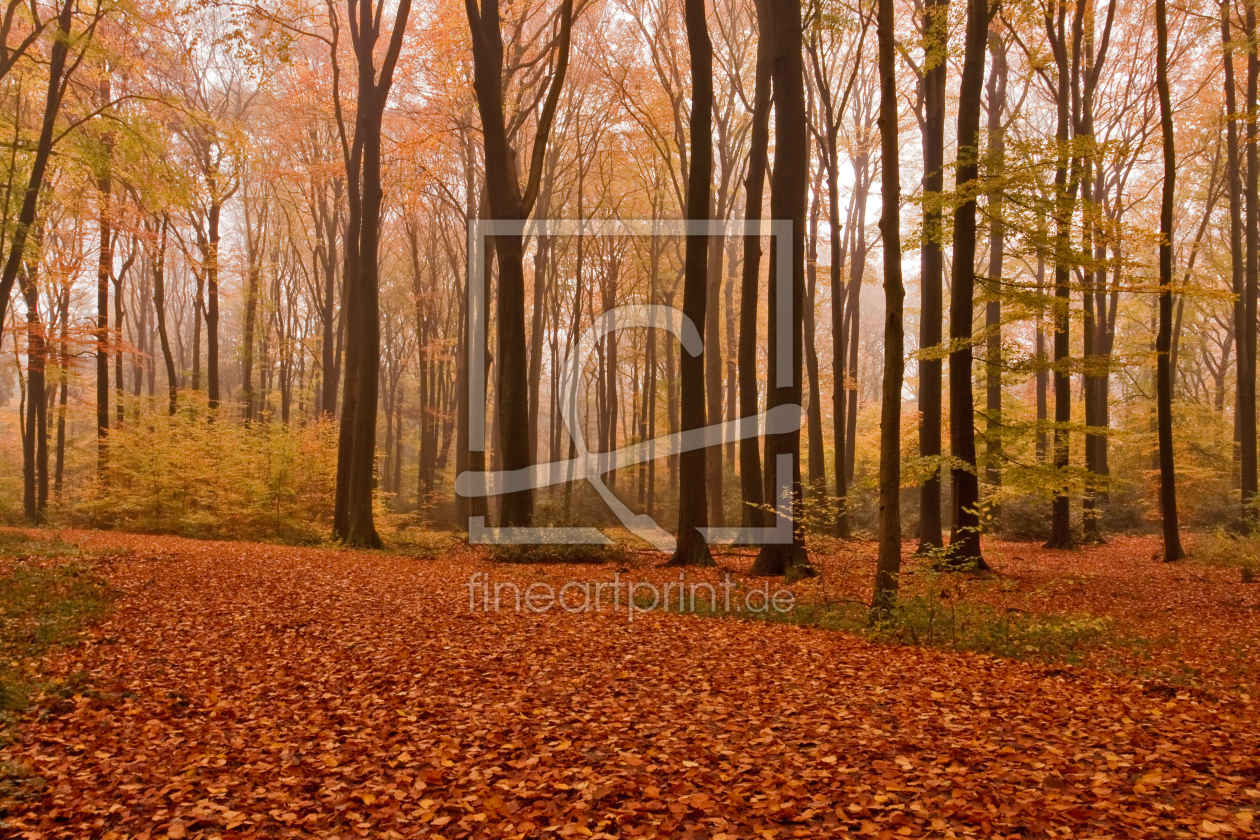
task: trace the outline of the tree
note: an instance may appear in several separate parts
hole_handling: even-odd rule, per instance
[[[972,364],[976,240],[976,189],[979,161],[979,128],[989,13],[988,0],[968,0],[964,60],[958,108],[958,156],[955,188],[957,201],[954,217],[953,256],[950,310],[950,431],[952,460],[953,514],[948,565],[957,568],[988,568],[982,557],[980,541],[979,488],[975,439]]]
[[[832,336],[832,373],[833,437],[836,511],[833,530],[838,538],[850,537],[847,496],[850,471],[845,380],[848,366],[845,324],[852,325],[852,313],[846,311],[846,298],[859,291],[861,275],[855,273],[854,288],[846,290],[843,281],[846,239],[841,225],[839,191],[840,169],[839,137],[847,105],[860,73],[864,71],[863,49],[871,18],[863,14],[860,34],[852,51],[852,71],[838,102],[832,89],[834,78],[838,73],[834,46],[841,40],[835,32],[844,30],[825,16],[823,4],[816,2],[806,47],[810,60],[819,106],[811,123],[826,179],[830,258],[830,279]],[[856,177],[864,205],[858,216],[864,219],[865,181],[860,167]]]
[[[1076,195],[1079,184],[1079,158],[1074,155],[1070,144],[1072,127],[1069,107],[1071,96],[1068,56],[1068,37],[1078,42],[1086,5],[1082,0],[1077,6],[1070,32],[1067,28],[1067,3],[1052,4],[1046,7],[1045,25],[1057,72],[1054,88],[1056,109],[1056,163],[1054,187],[1054,301],[1053,374],[1055,401],[1055,426],[1053,438],[1053,457],[1055,480],[1050,537],[1046,543],[1047,548],[1071,549],[1076,543],[1071,531],[1068,488],[1069,436],[1068,426],[1071,422],[1069,353],[1070,349],[1070,273],[1072,265],[1071,231]]]
[[[988,210],[990,230],[990,246],[985,313],[986,341],[986,440],[985,471],[986,483],[995,491],[1001,488],[1003,451],[1002,440],[1002,290],[1005,243],[1005,229],[1002,217],[1003,191],[1002,179],[1005,166],[1005,147],[1003,119],[1006,101],[1007,76],[1006,45],[1000,33],[991,31],[989,37],[991,68],[987,92],[988,122],[987,127],[988,143],[987,166],[989,171]],[[1000,505],[991,501],[989,508],[991,519],[994,523],[1000,522]]]
[[[920,323],[920,352],[938,347],[942,339],[943,307],[943,235],[941,198],[944,187],[944,138],[946,103],[946,63],[948,44],[948,0],[928,0],[923,7],[924,65],[922,75],[924,114],[922,129],[923,176],[922,181],[924,213],[920,287],[921,302]],[[920,455],[927,463],[927,474],[921,479],[919,498],[919,554],[942,548],[940,457],[942,453],[942,364],[939,356],[932,352],[919,360],[919,435]]]
[[[877,31],[880,90],[879,123],[881,142],[881,167],[882,205],[880,225],[883,236],[883,256],[885,304],[884,367],[881,394],[879,489],[879,545],[871,611],[872,619],[885,618],[895,604],[901,565],[900,480],[901,395],[904,372],[904,340],[903,305],[905,293],[901,269],[898,104],[896,87],[894,13],[892,0],[878,0]]]
[[[520,183],[504,114],[504,51],[498,0],[464,1],[473,44],[474,86],[482,126],[486,192],[490,209],[496,220],[523,222],[528,218],[538,198],[546,157],[547,143],[568,66],[574,0],[562,1],[555,39],[555,65],[537,123],[524,189]],[[499,440],[503,470],[519,470],[529,467],[533,448],[529,440],[528,373],[526,344],[523,251],[522,236],[514,234],[494,237],[498,268],[497,316]],[[528,526],[533,516],[533,491],[527,489],[503,495],[501,514],[503,526]]]
[[[771,59],[775,112],[775,156],[771,178],[771,218],[791,221],[791,247],[790,276],[784,277],[777,257],[783,237],[772,239],[770,257],[770,287],[768,295],[768,366],[771,378],[768,388],[767,409],[802,403],[802,388],[806,226],[809,156],[804,80],[801,0],[778,0],[771,14],[773,52]],[[757,575],[785,575],[789,580],[817,574],[806,553],[801,509],[803,501],[800,458],[800,427],[791,432],[765,436],[765,498],[775,505],[774,519],[785,517],[793,535],[790,542],[763,545],[749,573]],[[792,458],[790,511],[781,510],[777,465],[781,455]],[[779,322],[786,322],[791,330],[790,349],[790,382],[781,381]],[[791,311],[786,319],[779,313],[779,287],[791,283]]]
[[[713,157],[712,124],[713,91],[711,42],[708,32],[704,0],[683,0],[692,86],[692,98],[690,118],[690,157],[687,175],[686,217],[689,222],[707,222],[710,217],[711,182]],[[677,544],[669,565],[715,565],[708,546],[699,528],[708,526],[705,448],[693,448],[680,455],[679,510]],[[709,238],[688,235],[686,245],[683,285],[683,315],[697,328],[703,343],[706,321]],[[681,382],[681,427],[683,432],[701,429],[706,423],[704,354],[713,350],[702,346],[701,354],[683,353],[680,364]],[[721,457],[715,448],[712,457]]]
[[[346,163],[349,200],[345,272],[346,279],[348,340],[338,453],[337,506],[334,523],[338,536],[349,546],[380,548],[383,544],[375,528],[372,504],[381,348],[379,314],[379,252],[383,194],[381,178],[382,117],[386,106],[410,11],[410,0],[400,0],[379,72],[375,66],[375,48],[381,34],[383,2],[374,7],[372,0],[348,0],[348,23],[357,69],[357,95],[353,134],[348,139],[341,123],[343,153]],[[337,28],[336,13],[330,4],[330,19]]]
[[[769,116],[771,104],[771,40],[768,36],[771,22],[770,0],[755,0],[758,31],[763,34],[758,39],[750,146],[745,193],[745,220],[750,224],[761,221],[764,184],[768,162],[769,136]],[[744,423],[753,423],[758,410],[757,325],[761,248],[760,232],[747,234],[743,240],[743,259],[741,278],[738,365],[740,415]],[[764,491],[758,439],[756,435],[744,434],[739,441],[739,463],[743,508],[743,525],[763,528],[767,517],[764,508]]]
[[[1228,185],[1230,276],[1234,301],[1232,309],[1234,334],[1238,343],[1236,378],[1235,439],[1235,458],[1241,463],[1245,447],[1242,435],[1242,408],[1247,398],[1247,382],[1255,382],[1255,373],[1248,366],[1250,361],[1244,347],[1243,331],[1248,322],[1245,301],[1246,284],[1243,251],[1242,195],[1238,140],[1238,111],[1236,97],[1236,86],[1231,26],[1232,4],[1227,0],[1221,0],[1221,32],[1223,55],[1223,81],[1225,92],[1226,145],[1227,155],[1226,181]],[[1243,498],[1242,514],[1245,519],[1249,514],[1248,499]],[[1248,456],[1250,462],[1255,456]]]
[[[1239,430],[1241,441],[1241,500],[1248,519],[1252,524],[1260,520],[1260,511],[1255,502],[1257,495],[1257,432],[1256,409],[1257,342],[1257,297],[1260,292],[1260,155],[1257,151],[1258,135],[1257,109],[1260,80],[1260,46],[1256,42],[1256,7],[1250,3],[1245,6],[1244,31],[1247,41],[1247,73],[1244,116],[1246,128],[1246,161],[1243,191],[1246,220],[1244,231],[1245,249],[1245,272],[1243,292],[1243,321],[1238,333],[1239,355],[1237,412],[1240,419]]]
[[[1186,556],[1179,539],[1172,432],[1172,327],[1173,213],[1175,197],[1176,164],[1172,108],[1170,98],[1168,71],[1168,32],[1166,0],[1156,0],[1157,52],[1157,83],[1160,101],[1162,148],[1164,168],[1161,202],[1159,255],[1159,327],[1157,339],[1157,400],[1160,483],[1160,507],[1164,544],[1164,562],[1176,561]]]

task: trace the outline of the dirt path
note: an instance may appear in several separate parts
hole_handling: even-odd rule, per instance
[[[86,671],[85,690],[37,703],[0,759],[23,763],[48,782],[42,798],[12,806],[0,833],[15,837],[582,837],[1073,836],[1254,836],[1253,813],[1260,808],[1260,722],[1255,699],[1238,692],[1153,692],[1141,683],[1082,669],[1063,669],[918,648],[877,646],[846,635],[789,626],[673,615],[469,610],[469,575],[478,571],[525,581],[586,570],[493,567],[465,551],[439,559],[410,559],[250,544],[69,532],[63,538],[94,548],[119,547],[128,551],[104,561],[103,572],[123,594],[115,613],[81,645],[55,654],[46,669],[64,677]]]

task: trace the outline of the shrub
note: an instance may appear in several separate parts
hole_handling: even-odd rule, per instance
[[[174,416],[161,411],[151,412],[111,430],[105,474],[88,482],[65,510],[71,518],[93,526],[179,534],[207,538],[275,538],[292,541],[318,541],[330,523],[334,496],[336,453],[336,423],[321,420],[300,426],[262,422],[249,425],[211,413],[204,401],[195,401],[189,396]]]

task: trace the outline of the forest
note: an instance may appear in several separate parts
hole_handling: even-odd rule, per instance
[[[506,526],[611,520],[606,504],[583,483],[475,498],[455,493],[457,474],[516,470],[572,458],[566,405],[593,452],[612,452],[722,422],[720,445],[603,464],[608,489],[670,528],[761,526],[777,453],[793,455],[793,526],[800,535],[878,533],[880,505],[898,507],[901,531],[975,562],[983,529],[1065,546],[1168,525],[1169,557],[1178,556],[1175,527],[1236,529],[1255,519],[1254,349],[1256,280],[1255,65],[1250,14],[1227,6],[1166,11],[1163,43],[1150,3],[1116,3],[892,8],[885,28],[895,56],[879,64],[879,9],[820,2],[791,10],[791,45],[764,38],[772,12],[744,2],[688,11],[681,3],[521,4],[510,9],[240,5],[8,7],[4,80],[8,119],[4,233],[1,502],[10,518],[213,536],[248,535],[383,545],[391,528],[467,528],[469,514]],[[577,345],[605,312],[635,305],[681,309],[705,341],[698,358],[659,324],[598,334],[575,372]],[[759,436],[735,423],[787,403],[804,408],[799,431]],[[773,219],[792,223],[790,278],[777,276]],[[775,289],[790,282],[792,342],[778,346]],[[519,220],[513,236],[475,235],[479,219]],[[769,387],[780,353],[789,357],[790,383]],[[470,312],[472,269],[485,283],[480,313]],[[707,237],[686,236],[682,220],[713,222]],[[472,358],[485,403],[468,406]],[[793,65],[775,89],[778,61]],[[573,219],[605,224],[589,235]]]
[[[1257,381],[1260,279],[1260,34],[1253,0],[231,0],[0,0],[0,832],[16,837],[396,837],[1247,836],[1260,798],[1257,721],[1260,542]]]

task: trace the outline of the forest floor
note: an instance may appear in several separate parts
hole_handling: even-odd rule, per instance
[[[71,641],[4,664],[29,693],[0,744],[0,836],[17,838],[472,837],[1068,837],[1257,836],[1260,799],[1260,584],[1241,582],[1239,568],[1196,561],[1167,565],[1152,561],[1155,541],[1130,537],[1070,553],[999,541],[988,546],[997,574],[939,577],[912,563],[906,573],[904,622],[874,633],[851,621],[868,595],[875,546],[863,542],[829,545],[814,553],[823,575],[792,586],[798,606],[760,621],[714,617],[717,610],[631,612],[625,599],[579,605],[577,583],[566,592],[570,609],[514,610],[509,585],[542,593],[573,581],[676,582],[677,570],[655,568],[658,556],[630,553],[607,565],[508,565],[457,543],[407,555],[79,531],[42,531],[29,539],[60,539],[68,550],[0,558],[0,576],[67,563],[58,554],[81,552],[72,575],[96,574],[114,589],[113,609]],[[722,555],[741,604],[765,582],[744,577],[751,554]],[[722,591],[723,571],[688,572]],[[642,585],[628,602],[647,608]]]

